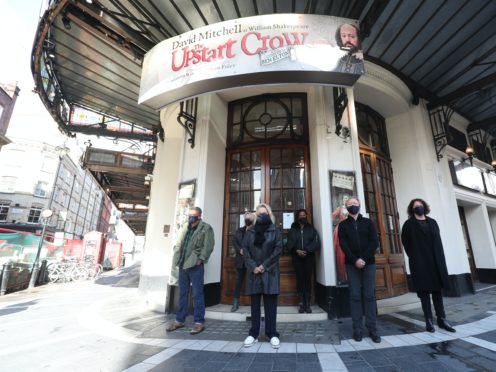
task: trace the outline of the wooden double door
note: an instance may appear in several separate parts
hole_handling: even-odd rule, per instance
[[[402,246],[400,228],[395,193],[391,161],[364,146],[360,148],[360,153],[366,209],[371,219],[375,224],[379,237],[380,246],[376,256],[376,299],[382,299],[397,296],[407,292],[406,272]]]
[[[243,215],[246,211],[255,211],[256,206],[262,202],[270,204],[276,219],[276,226],[283,232],[283,253],[280,259],[280,288],[279,305],[294,305],[298,303],[298,299],[296,291],[296,281],[292,264],[292,258],[286,248],[286,238],[288,230],[283,227],[283,213],[291,213],[303,208],[310,212],[311,208],[310,182],[308,152],[308,146],[303,144],[296,145],[273,145],[232,150],[227,152],[226,188],[224,222],[222,280],[222,303],[232,303],[236,277],[234,239],[236,230],[242,225]],[[243,296],[244,290],[243,284],[240,300],[241,304],[248,305],[250,301],[249,297]]]

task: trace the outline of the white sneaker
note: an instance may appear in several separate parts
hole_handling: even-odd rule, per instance
[[[255,338],[251,336],[248,336],[244,341],[244,347],[250,347],[254,345],[254,344],[258,342],[258,339]]]
[[[270,339],[270,343],[272,347],[272,348],[277,349],[280,347],[280,341],[278,337],[275,336]]]

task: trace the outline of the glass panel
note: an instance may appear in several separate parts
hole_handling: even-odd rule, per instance
[[[238,199],[238,194],[240,193],[235,192],[231,192],[229,197],[230,199],[230,211],[232,212],[236,212],[239,210]]]
[[[292,156],[293,150],[291,149],[284,149],[282,150],[281,165],[283,167],[291,167],[293,158]]]
[[[251,168],[250,159],[251,155],[250,152],[245,152],[241,153],[241,160],[240,169],[243,170],[248,170]]]
[[[280,210],[281,208],[281,194],[280,190],[271,190],[271,196],[270,194],[271,201],[270,199],[271,208],[275,210]]]
[[[295,198],[296,200],[295,209],[306,209],[306,203],[305,194],[305,190],[303,189],[296,189],[295,192]]]
[[[261,189],[261,171],[259,170],[255,170],[257,171],[252,171],[253,183],[252,189]]]
[[[247,190],[251,189],[251,172],[241,172],[239,173],[240,185],[240,190]]]
[[[247,191],[249,192],[241,192],[240,195],[240,210],[239,208],[240,213],[251,210],[250,209],[252,204],[251,201],[251,192]]]
[[[259,169],[261,166],[261,155],[260,151],[255,151],[253,152],[252,153],[252,169]]]
[[[291,210],[294,209],[295,202],[294,199],[293,194],[293,190],[291,189],[289,190],[283,190],[283,194],[282,192],[283,198],[283,209],[287,210]]]
[[[294,170],[292,169],[283,169],[282,178],[282,185],[284,188],[288,188],[293,187],[294,179]]]
[[[240,123],[241,121],[241,105],[233,105],[232,116],[233,123]]]
[[[281,170],[279,169],[271,169],[270,172],[270,182],[271,188],[277,188],[281,187],[281,180],[282,178],[280,174],[281,174]]]
[[[240,155],[239,153],[235,153],[231,155],[231,172],[237,172],[239,169],[239,159]]]
[[[240,130],[240,124],[234,124],[232,127],[232,140],[233,142],[237,142],[240,141],[240,135],[241,131]]]
[[[270,150],[270,167],[273,168],[279,168],[281,165],[281,151],[278,149],[273,149],[275,150]]]
[[[258,121],[246,121],[245,124],[245,128],[246,134],[249,136],[245,136],[245,138],[252,137],[256,139],[265,139],[266,134],[265,131],[266,127],[263,125],[257,120]]]
[[[297,168],[299,169],[294,169],[294,187],[300,188],[304,188],[305,186],[305,169],[301,168]]]
[[[298,98],[296,98],[291,100],[291,109],[293,116],[301,117],[303,114],[303,109],[302,100]]]
[[[234,192],[239,190],[239,178],[237,173],[232,173],[230,176],[230,192]]]
[[[236,252],[234,246],[234,240],[235,236],[233,235],[229,235],[228,238],[228,248],[227,253],[228,251],[228,257],[232,257],[233,258],[236,256]]]
[[[496,195],[496,175],[492,173],[484,173],[485,181],[487,189],[487,193],[492,195]]]
[[[475,167],[471,167],[470,165],[463,162],[458,161],[454,161],[453,163],[456,174],[456,177],[459,185],[461,185],[484,193],[484,187],[482,179],[481,170]]]
[[[270,113],[270,115],[274,118],[286,118],[288,114],[287,109],[288,111],[288,107],[285,107],[285,105],[278,101],[267,101],[267,105],[266,112]]]
[[[305,167],[305,160],[304,151],[302,148],[298,148],[293,150],[293,158],[294,166],[297,167]]]
[[[251,211],[255,211],[257,204],[258,206],[261,202],[261,191],[259,190],[255,190],[253,193],[253,202],[252,206]]]
[[[303,125],[301,120],[302,119],[293,117],[292,121],[293,125],[293,131],[296,135],[301,136],[303,135]]]

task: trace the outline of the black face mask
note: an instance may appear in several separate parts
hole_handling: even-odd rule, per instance
[[[360,206],[352,205],[346,207],[349,213],[353,215],[355,215],[359,212],[360,208]]]
[[[305,217],[300,217],[298,220],[298,222],[302,225],[308,224],[307,223],[307,218]]]
[[[419,216],[423,216],[425,212],[425,210],[423,206],[418,206],[414,208],[413,209],[414,213]]]
[[[244,220],[245,226],[251,226],[253,222],[251,219],[246,219]]]
[[[257,223],[262,224],[262,225],[269,224],[271,221],[270,216],[268,214],[262,213],[264,214],[260,214],[257,219]]]

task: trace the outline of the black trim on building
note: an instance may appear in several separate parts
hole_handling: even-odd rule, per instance
[[[477,274],[480,282],[485,283],[487,283],[496,284],[496,269],[477,268]]]
[[[221,295],[221,282],[215,283],[204,284],[204,291],[205,307],[213,306],[220,303]],[[174,286],[168,285],[167,288],[168,294],[165,306],[165,312],[169,314],[174,314],[178,311],[179,305],[179,286]],[[193,306],[194,302],[192,296],[192,290],[190,289],[188,297],[188,315],[193,314]]]
[[[350,312],[349,291],[347,286],[325,286],[319,283],[315,283],[315,299],[317,304],[328,313],[328,319],[333,319],[346,317],[350,317]]]
[[[449,275],[450,289],[446,290],[443,289],[443,295],[447,297],[460,297],[466,294],[475,294],[475,289],[473,283],[472,278],[470,273],[465,273],[463,274],[453,275]],[[412,279],[411,275],[407,275],[408,288],[410,292],[416,292]]]

